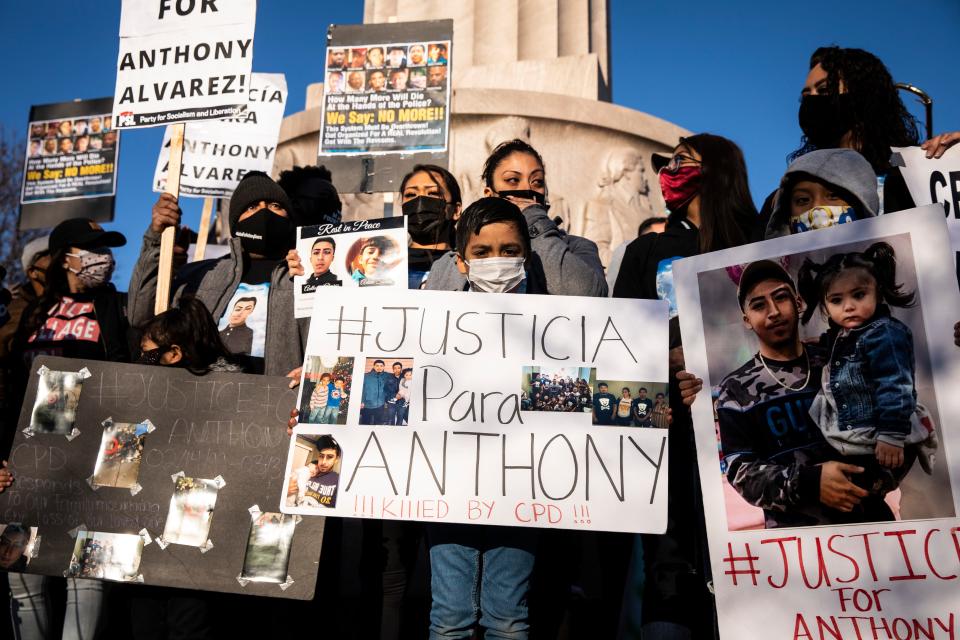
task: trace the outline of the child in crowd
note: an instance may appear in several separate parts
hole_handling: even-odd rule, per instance
[[[803,316],[804,323],[808,322],[818,307],[828,316],[829,328],[821,339],[832,351],[822,375],[822,387],[811,407],[811,414],[829,443],[845,456],[869,456],[876,459],[859,463],[867,469],[865,488],[882,495],[894,489],[907,472],[917,452],[928,453],[935,447],[935,434],[929,419],[921,419],[916,398],[913,336],[909,328],[891,315],[889,307],[911,307],[914,302],[914,292],[905,292],[896,279],[896,258],[893,248],[885,242],[876,242],[864,251],[832,255],[822,266],[806,258],[798,275],[799,291],[807,306]],[[921,455],[921,464],[929,472],[931,463],[926,455]]]
[[[430,638],[471,638],[476,624],[485,629],[485,637],[526,639],[530,633],[528,598],[538,535],[534,529],[449,524],[429,526],[428,536],[431,571],[432,606],[430,616]],[[504,198],[486,197],[466,208],[456,228],[457,268],[466,278],[465,288],[474,291],[512,293],[534,292],[527,279],[526,263],[531,254],[531,243],[526,221],[516,205]]]

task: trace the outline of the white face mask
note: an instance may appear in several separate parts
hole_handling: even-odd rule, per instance
[[[76,253],[69,253],[65,255],[78,258],[81,265],[79,269],[69,268],[86,288],[96,288],[110,281],[115,265],[114,256],[109,248],[99,248],[92,250],[80,250]]]
[[[474,291],[501,293],[511,291],[525,279],[524,257],[504,257],[502,258],[484,258],[467,261],[468,268],[467,279]]]
[[[811,230],[820,229],[857,220],[854,208],[847,205],[831,205],[814,207],[798,215],[791,217],[790,224],[791,232],[795,234]]]

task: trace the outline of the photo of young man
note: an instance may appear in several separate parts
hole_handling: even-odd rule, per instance
[[[617,400],[615,396],[609,392],[609,388],[607,382],[600,382],[598,385],[598,391],[593,396],[593,412],[594,424],[608,426],[614,424],[614,413]]]
[[[315,471],[304,483],[302,494],[298,485],[296,493],[298,497],[296,506],[334,508],[336,503],[339,480],[339,470],[341,454],[341,448],[332,435],[322,435],[316,438],[314,445],[316,450]]]
[[[302,293],[309,293],[315,291],[317,287],[326,286],[342,286],[342,282],[330,269],[335,257],[336,243],[332,237],[320,237],[312,244],[310,255],[310,263],[313,271],[303,286]]]
[[[402,46],[396,45],[388,47],[387,58],[387,63],[388,67],[396,69],[402,67],[406,59],[406,48]]]
[[[381,425],[386,424],[385,410],[387,399],[387,393],[391,384],[390,378],[392,374],[385,372],[385,362],[381,359],[372,360],[368,359],[369,368],[364,375],[361,399],[360,419],[359,423],[363,425]]]
[[[414,44],[409,47],[408,66],[423,66],[426,62],[426,54],[425,47],[421,44]]]
[[[346,50],[341,48],[342,49],[330,49],[328,53],[327,64],[327,69],[330,70],[336,69],[341,70],[346,66]]]
[[[227,319],[227,325],[220,330],[220,335],[225,345],[231,353],[251,355],[253,348],[254,331],[245,323],[257,306],[257,298],[252,296],[237,299],[233,304]]]
[[[427,71],[427,89],[442,89],[446,87],[447,65],[430,66]]]
[[[382,68],[384,65],[384,51],[382,47],[372,47],[367,50],[366,57],[366,68]]]
[[[386,76],[384,71],[380,69],[374,69],[376,70],[369,71],[367,75],[368,76],[367,85],[368,90],[374,92],[382,92],[386,90],[387,84]]]
[[[652,413],[654,406],[654,401],[647,397],[647,389],[641,386],[638,390],[638,397],[633,400],[631,407],[631,413],[633,420],[633,425],[640,427],[648,427],[652,426]]]
[[[341,71],[330,71],[327,75],[327,80],[325,86],[327,93],[334,94],[342,93],[344,89],[343,74]]]
[[[392,91],[397,91],[406,90],[409,73],[406,69],[395,69],[390,72],[389,89]]]

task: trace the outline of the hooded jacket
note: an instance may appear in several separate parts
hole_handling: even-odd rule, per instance
[[[859,215],[863,217],[876,217],[880,207],[877,177],[869,162],[860,154],[854,150],[837,148],[812,151],[798,158],[790,164],[773,197],[771,214],[764,233],[765,239],[790,235],[790,190],[795,183],[807,176],[811,176],[845,191],[857,200],[849,204],[857,209]]]
[[[265,374],[282,376],[302,365],[310,318],[296,320],[294,313],[293,283],[285,262],[280,262],[273,270],[270,281],[264,357]],[[240,284],[243,273],[243,260],[240,240],[234,237],[230,242],[230,254],[218,259],[206,260],[186,265],[176,273],[172,285],[172,303],[176,302],[185,293],[192,293],[208,308],[217,323],[225,312],[229,301]],[[144,235],[141,251],[131,277],[128,304],[128,318],[134,327],[141,326],[153,318],[156,292],[161,235],[149,228]]]

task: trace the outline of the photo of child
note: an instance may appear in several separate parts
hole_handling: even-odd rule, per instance
[[[352,384],[353,357],[341,357],[307,356],[305,360],[299,414],[299,421],[306,424],[346,424]]]
[[[369,357],[365,361],[359,424],[368,425],[404,426],[408,424],[414,364],[413,358],[400,358],[383,359]]]
[[[293,449],[291,472],[288,479],[286,505],[310,508],[315,508],[319,511],[336,506],[342,455],[341,446],[331,434],[320,435],[297,435],[292,443]]]
[[[84,379],[90,375],[84,370],[77,372],[51,371],[42,366],[38,372],[40,379],[29,426],[30,432],[50,434],[70,435],[74,430],[77,411]]]
[[[397,282],[394,270],[402,262],[399,247],[393,238],[385,235],[379,235],[360,238],[355,241],[348,250],[346,254],[345,262],[349,276],[360,286],[392,286]]]

